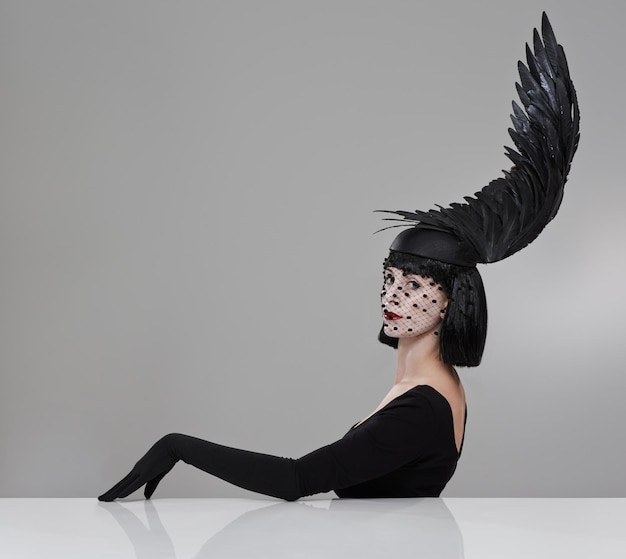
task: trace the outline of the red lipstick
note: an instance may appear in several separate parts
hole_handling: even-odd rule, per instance
[[[390,321],[397,320],[402,318],[402,316],[387,310],[385,310],[384,313],[384,317],[385,319]]]

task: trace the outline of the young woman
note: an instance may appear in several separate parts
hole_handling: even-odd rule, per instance
[[[544,13],[542,24],[543,43],[535,30],[532,52],[527,48],[527,67],[520,63],[521,84],[517,87],[525,112],[514,103],[512,138],[519,151],[506,151],[515,166],[464,203],[426,212],[391,212],[415,225],[396,236],[384,265],[384,282],[381,296],[383,323],[378,340],[397,349],[397,364],[394,385],[375,410],[350,429],[341,439],[295,460],[231,448],[186,435],[174,434],[164,436],[143,456],[126,477],[98,498],[104,502],[124,497],[145,485],[144,495],[149,499],[162,479],[179,459],[245,489],[288,500],[333,490],[341,497],[410,497],[439,496],[455,470],[462,449],[466,416],[465,394],[455,366],[478,366],[485,344],[487,316],[485,295],[476,264],[498,261],[513,254],[533,241],[558,211],[570,165],[578,143],[579,108],[564,54]]]
[[[392,250],[385,263],[382,299],[383,326],[378,339],[397,348],[396,376],[392,388],[373,412],[349,430],[342,439],[295,460],[229,448],[182,434],[170,434],[158,441],[138,463],[127,477],[99,498],[106,501],[126,496],[144,484],[146,497],[150,497],[162,477],[180,460],[246,489],[289,500],[333,489],[341,497],[399,497],[438,496],[454,472],[462,447],[466,413],[463,387],[453,365],[474,365],[480,361],[486,332],[486,307],[482,284],[476,268],[467,268]],[[433,232],[411,229],[411,237],[431,236]],[[455,243],[455,239],[446,233],[434,233]],[[456,297],[464,309],[457,310]]]

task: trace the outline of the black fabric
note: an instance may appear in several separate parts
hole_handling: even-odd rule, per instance
[[[390,246],[390,250],[424,258],[432,259],[447,263],[465,267],[474,267],[477,263],[477,255],[456,236],[447,232],[419,225],[403,231],[397,235]]]
[[[533,242],[557,213],[563,198],[565,185],[579,141],[580,112],[577,96],[569,71],[564,49],[557,42],[549,20],[544,12],[542,18],[542,33],[534,29],[532,47],[526,46],[526,65],[518,61],[519,82],[515,84],[521,104],[513,103],[512,125],[509,134],[518,151],[505,146],[505,153],[513,165],[504,175],[493,180],[472,196],[465,196],[462,202],[451,203],[447,208],[437,205],[436,209],[408,211],[384,211],[393,215],[388,221],[431,228],[448,232],[470,250],[465,255],[475,262],[485,263],[496,262],[509,257]],[[455,264],[454,243],[436,241],[427,249],[429,254],[422,254],[428,243],[419,241],[416,252],[410,245],[407,252]],[[393,243],[405,244],[403,239]]]
[[[438,497],[455,470],[459,455],[456,448],[452,412],[446,399],[432,387],[423,385],[413,388],[396,398],[365,421],[349,430],[343,438],[297,459],[285,458],[231,448],[186,435],[171,433],[156,443],[125,478],[98,499],[108,501],[129,495],[146,483],[145,496],[149,498],[162,478],[180,460],[245,489],[287,500],[295,500],[301,497],[334,490],[339,497]]]

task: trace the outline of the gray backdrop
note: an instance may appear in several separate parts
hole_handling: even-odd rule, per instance
[[[459,200],[483,186],[510,165],[503,155],[517,62],[544,8],[548,11],[560,42],[565,45],[582,107],[582,140],[560,213],[533,245],[508,261],[481,268],[490,304],[489,338],[482,366],[461,371],[470,407],[465,452],[445,496],[626,496],[626,454],[621,439],[625,382],[619,357],[625,325],[623,183],[624,135],[623,2],[550,0],[449,2],[285,1],[1,1],[0,6],[1,125],[0,208],[1,291],[0,496],[84,497],[97,495],[122,477],[153,442],[168,432],[183,432],[226,444],[295,457],[334,440],[375,407],[393,382],[395,352],[377,343],[381,265],[394,232],[371,235],[381,224],[378,208],[422,209]],[[250,495],[182,464],[163,481],[157,497]]]

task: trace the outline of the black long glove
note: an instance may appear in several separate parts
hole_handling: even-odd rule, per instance
[[[453,429],[449,405],[446,399],[433,388],[426,386],[417,386],[397,398],[359,426],[350,430],[340,440],[315,450],[296,460],[231,448],[186,435],[170,434],[158,441],[123,480],[98,498],[104,502],[128,496],[146,483],[145,496],[149,499],[161,480],[179,460],[183,461],[242,488],[287,500],[295,500],[304,496],[334,490],[340,496],[376,497],[389,496],[438,496],[455,469],[458,455],[451,433]]]
[[[202,470],[245,489],[288,500],[295,500],[303,496],[294,464],[294,460],[227,447],[182,434],[169,434],[158,441],[136,464],[128,475],[106,492],[97,498],[101,501],[110,501],[128,496],[145,484],[144,496],[149,499],[164,476],[181,460]]]

